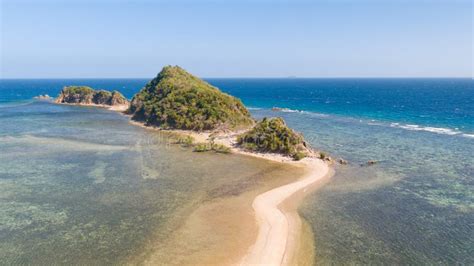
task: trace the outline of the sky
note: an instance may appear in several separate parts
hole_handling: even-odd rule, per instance
[[[247,0],[243,1],[231,0],[200,1],[102,0],[89,1],[69,0],[0,0],[0,78],[149,78],[154,76],[166,65],[179,65],[201,77],[465,77],[473,77],[473,9],[471,0],[285,0]]]

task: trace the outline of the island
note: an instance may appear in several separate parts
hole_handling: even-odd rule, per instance
[[[129,108],[129,103],[127,99],[119,92],[115,90],[111,92],[106,90],[95,90],[90,87],[86,86],[65,86],[61,91],[54,103],[63,104],[81,105],[90,106],[104,107],[116,111],[123,111]]]
[[[294,165],[305,169],[306,175],[295,178],[295,182],[268,191],[257,196],[254,200],[252,206],[255,212],[255,220],[258,226],[258,233],[255,243],[247,249],[246,255],[236,262],[243,265],[268,265],[295,264],[301,237],[301,220],[295,208],[282,208],[283,203],[296,200],[309,191],[322,179],[331,176],[332,171],[329,167],[330,161],[324,153],[316,153],[309,147],[302,134],[296,132],[287,126],[283,118],[264,118],[260,121],[256,122],[239,99],[224,93],[217,88],[194,76],[178,66],[166,66],[156,77],[146,84],[144,88],[133,97],[127,112],[131,117],[131,123],[149,129],[173,133],[179,136],[175,143],[191,148],[197,152],[213,151],[219,153],[236,153]]]
[[[132,119],[138,121],[143,121],[146,125],[155,126],[165,129],[179,129],[199,131],[206,130],[231,130],[247,128],[255,123],[249,113],[240,100],[222,92],[217,88],[187,72],[178,66],[167,66],[138,93],[132,99],[128,113],[132,115]]]
[[[170,139],[174,139],[174,143],[190,148],[197,153],[211,151],[222,154],[233,153],[275,161],[279,163],[291,164],[304,170],[304,176],[295,176],[294,182],[270,190],[258,195],[253,201],[252,206],[258,231],[255,242],[236,263],[244,265],[263,265],[299,264],[295,261],[301,242],[302,221],[296,210],[299,200],[323,179],[332,176],[332,171],[329,165],[333,162],[322,152],[317,153],[312,150],[304,139],[303,135],[288,127],[282,118],[264,118],[258,121],[251,117],[250,113],[240,100],[222,91],[178,66],[165,66],[159,74],[146,84],[129,102],[117,91],[110,92],[83,86],[70,86],[63,89],[55,102],[61,104],[69,104],[106,107],[121,106],[119,110],[131,117],[130,123],[147,129],[170,133]]]

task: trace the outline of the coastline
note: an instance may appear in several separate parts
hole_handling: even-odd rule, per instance
[[[299,243],[301,237],[300,234],[302,228],[301,219],[296,211],[297,205],[293,201],[297,201],[302,199],[302,197],[295,197],[301,192],[306,193],[311,186],[323,179],[330,176],[329,166],[324,162],[318,159],[303,159],[302,164],[307,170],[306,174],[294,182],[278,187],[257,196],[254,200],[252,205],[254,210],[259,228],[258,238],[247,254],[241,261],[240,265],[254,265],[258,264],[273,265],[291,265],[293,261],[297,259],[295,255],[297,251],[296,247]],[[287,203],[287,207],[282,207]]]
[[[313,191],[322,183],[327,180],[334,174],[334,170],[329,163],[318,158],[308,157],[296,162],[289,157],[277,154],[249,152],[235,146],[236,136],[246,130],[228,133],[198,132],[183,130],[168,130],[147,126],[140,122],[129,120],[130,124],[151,130],[193,137],[198,142],[206,142],[212,139],[215,143],[224,145],[231,149],[232,153],[271,161],[304,169],[304,175],[295,178],[293,182],[279,186],[257,195],[252,202],[252,206],[258,231],[255,241],[248,249],[245,255],[232,264],[249,265],[290,265],[299,260],[299,248],[303,245],[308,245],[308,243],[301,243],[302,239],[303,222],[297,211],[299,205],[305,196]]]
[[[184,130],[169,130],[151,126],[147,126],[141,122],[129,120],[130,124],[150,130],[193,137],[198,142],[212,142],[229,147],[232,153],[248,156],[294,166],[303,170],[304,174],[294,178],[292,182],[275,187],[259,194],[253,199],[252,206],[255,228],[255,240],[252,245],[248,246],[243,255],[239,251],[239,259],[231,262],[225,259],[225,264],[255,265],[255,264],[276,265],[291,265],[298,260],[298,255],[301,245],[306,245],[302,241],[303,222],[297,211],[298,206],[304,196],[316,188],[317,184],[330,177],[333,171],[329,163],[313,156],[307,157],[299,161],[295,161],[290,157],[272,153],[249,152],[236,146],[236,137],[248,129],[227,133],[199,132]],[[118,112],[124,115],[128,105],[111,106],[92,104],[79,104],[59,103],[70,105],[99,107]]]
[[[122,113],[126,111],[127,110],[129,106],[128,104],[114,105],[110,105],[92,104],[72,103],[58,103],[53,101],[54,104],[67,105],[76,106],[89,107],[93,107],[102,108]]]

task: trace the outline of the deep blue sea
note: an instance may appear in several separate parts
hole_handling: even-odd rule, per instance
[[[351,263],[362,264],[474,264],[474,81],[469,79],[287,79],[205,79],[224,91],[241,99],[255,117],[282,116],[290,126],[303,133],[312,146],[325,151],[336,158],[340,157],[349,161],[349,166],[336,166],[336,175],[329,183],[306,199],[300,211],[314,231],[314,247],[317,264]],[[0,80],[0,123],[7,118],[10,108],[20,109],[36,104],[32,98],[40,93],[56,96],[62,87],[68,85],[88,85],[97,89],[119,90],[129,99],[146,83],[145,79],[70,79],[66,80]],[[15,131],[15,127],[0,129],[0,135],[6,135]],[[370,167],[362,165],[369,160],[375,160],[380,163]]]

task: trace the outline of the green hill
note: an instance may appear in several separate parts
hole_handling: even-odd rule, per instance
[[[112,105],[122,105],[128,103],[127,99],[118,91],[113,91],[99,90],[97,91],[87,86],[65,86],[62,90],[54,102],[59,103],[84,104]]]
[[[263,120],[259,121],[252,129],[239,136],[237,140],[238,145],[248,150],[262,152],[280,153],[281,154],[290,156],[297,160],[301,159],[307,156],[310,151],[302,135],[289,128],[282,118],[263,118]]]
[[[138,93],[133,97],[130,107],[128,111],[134,120],[143,121],[148,125],[154,125],[163,128],[195,130],[197,131],[219,129],[231,129],[246,128],[254,123],[248,111],[239,99],[222,92],[217,88],[194,76],[177,66],[167,66]]]

